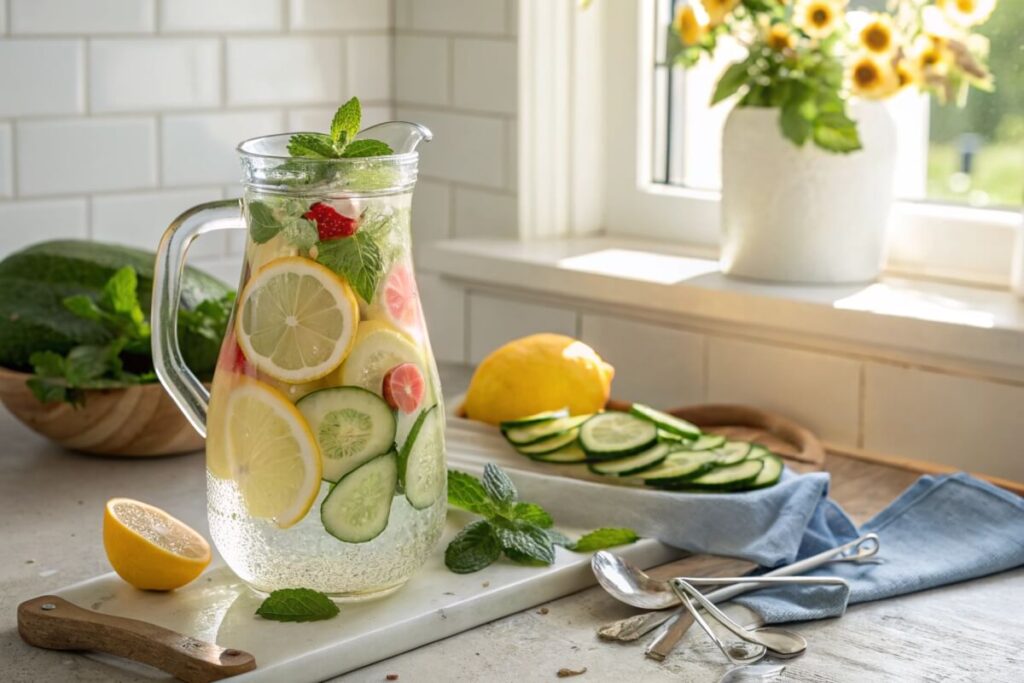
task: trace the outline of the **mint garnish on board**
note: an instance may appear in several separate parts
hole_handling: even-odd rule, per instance
[[[302,133],[291,136],[288,146],[289,153],[294,157],[324,158],[323,159],[364,157],[389,155],[394,152],[385,142],[372,139],[354,139],[360,130],[361,118],[361,106],[358,98],[353,97],[338,109],[332,121],[329,134],[313,133]]]
[[[330,619],[339,613],[339,607],[324,594],[318,591],[306,588],[292,588],[273,591],[261,604],[255,614],[265,619],[286,622],[303,622]]]
[[[532,566],[549,566],[554,562],[556,544],[577,552],[588,552],[634,542],[639,538],[633,530],[624,528],[604,528],[588,533],[575,542],[551,528],[554,523],[550,514],[537,504],[518,501],[518,493],[514,484],[504,471],[490,463],[485,466],[483,480],[451,469],[448,473],[448,504],[484,517],[467,525],[450,543],[445,552],[445,564],[454,573],[471,573],[483,569],[499,559],[502,554],[512,561]]]

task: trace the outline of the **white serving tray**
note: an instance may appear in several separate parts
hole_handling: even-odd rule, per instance
[[[449,540],[472,517],[466,513],[450,512],[445,535],[427,564],[397,593],[373,602],[343,605],[339,616],[327,621],[306,623],[279,623],[260,619],[253,614],[263,597],[250,590],[222,564],[216,564],[195,582],[172,593],[141,592],[130,587],[112,573],[58,590],[54,593],[86,609],[147,621],[197,638],[254,654],[258,669],[229,679],[241,683],[315,682],[339,675],[593,585],[595,581],[589,566],[590,554],[573,553],[558,547],[555,564],[547,568],[525,567],[502,560],[479,572],[466,575],[453,574],[444,566],[443,554]],[[644,569],[681,557],[681,552],[650,538],[615,550]],[[482,467],[478,456],[469,457],[475,447],[454,433],[448,449],[450,466],[476,472]],[[160,672],[111,657],[89,655],[156,680],[174,680]],[[558,529],[572,536],[591,530],[558,525],[560,509],[549,505]],[[543,477],[553,490],[559,486],[558,477]],[[600,508],[594,505],[594,526],[600,526]],[[522,475],[510,470],[513,480]],[[529,486],[537,489],[536,479]]]

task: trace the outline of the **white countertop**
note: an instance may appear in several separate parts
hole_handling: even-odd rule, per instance
[[[201,454],[145,460],[95,458],[63,451],[27,430],[0,408],[0,536],[4,543],[0,577],[0,675],[4,683],[145,680],[76,654],[38,650],[23,644],[16,633],[16,607],[21,601],[109,571],[100,539],[103,503],[113,496],[131,496],[165,508],[206,534],[204,468]],[[911,680],[1012,681],[1024,670],[1024,654],[1018,646],[1024,639],[1024,568],[969,583],[851,608],[844,618],[794,626],[811,642],[807,655],[788,662],[784,680],[823,681],[907,681]],[[589,669],[578,681],[714,681],[726,669],[720,655],[696,628],[664,665],[643,658],[641,645],[612,645],[598,641],[593,632],[599,624],[634,613],[594,588],[547,604],[546,613],[534,608],[345,675],[342,681],[384,681],[387,674],[396,673],[402,683],[417,681],[474,682],[555,680],[559,668]],[[465,385],[465,373],[449,369],[442,374],[451,393]],[[876,467],[881,480],[892,476],[886,468]]]

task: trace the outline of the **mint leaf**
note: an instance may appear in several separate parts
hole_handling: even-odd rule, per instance
[[[492,516],[495,512],[494,505],[480,481],[471,475],[453,470],[448,470],[448,504],[487,517]]]
[[[290,244],[302,250],[308,250],[314,246],[318,240],[319,236],[317,228],[313,222],[305,218],[289,219],[283,225],[281,233],[284,239]]]
[[[87,381],[96,379],[108,374],[118,376],[123,368],[118,356],[125,343],[116,341],[108,345],[82,345],[72,348],[65,360],[65,376],[70,386],[80,386]]]
[[[631,544],[639,538],[635,531],[627,528],[603,528],[591,532],[583,536],[574,544],[567,547],[576,552],[589,552],[625,544]]]
[[[117,271],[107,282],[104,287],[105,300],[115,313],[128,313],[133,319],[142,315],[137,296],[137,277],[134,269],[130,266],[125,266]]]
[[[359,230],[351,237],[318,242],[317,261],[348,280],[349,284],[364,301],[371,302],[381,278],[384,266],[380,250],[372,236]]]
[[[357,97],[353,97],[337,110],[333,118],[330,129],[330,137],[334,143],[336,149],[340,151],[355,138],[359,130],[361,121],[361,106]]]
[[[549,538],[554,545],[560,546],[565,548],[569,548],[575,544],[565,535],[553,529],[545,529]]]
[[[65,358],[56,353],[51,351],[34,352],[30,357],[30,363],[33,365],[36,376],[48,378],[59,377],[64,377],[65,373]]]
[[[518,564],[529,566],[540,567],[549,566],[550,563],[536,559],[526,554],[511,548],[504,548],[503,551],[508,559]]]
[[[446,549],[445,556],[445,564],[451,572],[463,574],[475,572],[488,566],[498,559],[501,553],[501,546],[491,524],[485,520],[478,520],[464,527],[450,543]]]
[[[321,592],[305,588],[292,588],[273,591],[262,603],[255,613],[265,619],[286,622],[303,622],[330,619],[340,613],[337,605]]]
[[[36,398],[41,403],[45,403],[68,402],[74,404],[78,403],[78,397],[71,395],[66,385],[63,381],[34,376],[26,380],[26,384]]]
[[[508,505],[515,502],[518,494],[514,484],[504,471],[492,463],[486,463],[483,475],[483,486],[487,493],[496,503]]]
[[[97,321],[103,320],[103,312],[91,298],[85,295],[77,295],[65,298],[62,302],[67,309],[77,316],[85,319]]]
[[[295,157],[305,157],[331,159],[338,156],[332,141],[330,137],[317,133],[308,134],[300,133],[291,136],[287,147],[289,154]]]
[[[515,504],[511,514],[515,520],[530,523],[544,529],[548,529],[553,526],[553,520],[549,513],[540,506],[534,503],[520,502]]]
[[[492,521],[492,526],[503,550],[507,553],[523,555],[546,565],[553,564],[555,557],[555,552],[553,543],[545,530],[533,524],[525,522],[512,522],[499,518]]]
[[[366,157],[390,155],[394,153],[391,147],[385,143],[381,141],[373,139],[361,139],[353,141],[344,148],[341,157],[346,158]]]
[[[278,234],[282,227],[268,204],[258,201],[249,201],[248,206],[250,236],[255,243],[262,244],[267,242]]]

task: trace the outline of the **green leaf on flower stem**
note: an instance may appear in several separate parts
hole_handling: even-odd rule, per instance
[[[263,602],[256,611],[257,615],[265,619],[286,622],[304,622],[329,619],[340,613],[337,605],[321,592],[306,588],[292,588],[273,591]]]
[[[802,108],[799,103],[788,103],[781,108],[779,123],[783,136],[795,143],[798,147],[802,147],[810,136],[813,128],[811,121],[806,117]]]
[[[603,528],[591,532],[585,535],[568,548],[576,552],[590,552],[620,545],[634,543],[639,537],[633,530],[626,528]]]
[[[501,546],[491,524],[485,520],[478,520],[463,528],[446,548],[445,557],[445,564],[451,572],[463,574],[478,571],[488,566],[498,559],[501,553]]]
[[[487,463],[484,468],[483,481],[483,486],[487,493],[496,503],[508,505],[512,504],[516,499],[518,494],[515,485],[504,471],[492,463]]]
[[[487,517],[492,516],[496,511],[495,507],[483,486],[478,479],[468,474],[453,470],[448,470],[448,504]]]
[[[819,115],[814,122],[813,137],[816,144],[826,150],[839,153],[849,153],[862,148],[855,122],[844,114],[827,112]]]
[[[329,268],[346,279],[359,296],[366,302],[372,301],[381,277],[384,265],[380,249],[372,235],[360,231],[349,237],[318,242],[317,261]]]
[[[288,153],[295,157],[305,157],[329,159],[338,157],[330,136],[316,133],[310,134],[301,133],[290,136],[288,147]]]
[[[733,64],[722,74],[717,83],[710,103],[712,106],[726,99],[737,92],[739,89],[747,83],[749,76],[749,59],[745,61]]]

